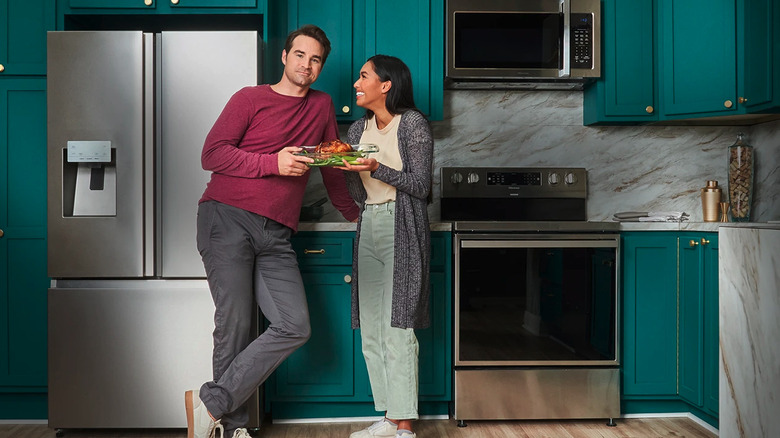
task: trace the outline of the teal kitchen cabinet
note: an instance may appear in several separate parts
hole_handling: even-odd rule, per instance
[[[623,368],[622,383],[623,398],[631,400],[677,395],[677,237],[675,232],[634,232],[621,234],[623,302],[622,364]]]
[[[351,273],[353,232],[301,232],[292,238],[293,246],[297,253],[309,303],[312,331],[310,340],[283,362],[265,384],[266,408],[276,419],[375,416],[366,367],[361,348],[360,331],[351,329]],[[420,372],[419,393],[421,414],[446,414],[451,396],[451,352],[450,331],[451,315],[450,282],[451,240],[450,233],[434,232],[432,236],[431,305],[432,327],[415,331],[420,345]]]
[[[780,6],[776,0],[695,0],[687,1],[663,0],[604,0],[603,5],[604,23],[602,36],[603,56],[602,77],[585,88],[582,120],[585,125],[638,124],[676,120],[693,120],[728,116],[745,116],[746,121],[755,114],[780,112],[780,46],[777,41]]]
[[[621,412],[629,414],[688,411],[716,427],[718,419],[718,233],[646,231],[622,233],[623,337]]]
[[[0,0],[0,78],[13,75],[46,75],[46,32],[55,28],[55,0]]]
[[[212,8],[223,9],[236,8],[248,10],[253,10],[265,5],[265,0],[60,0],[64,7],[72,10],[83,9],[99,10],[130,9],[155,10],[160,13],[169,13],[176,12],[177,9],[196,8]]]
[[[718,233],[687,233],[680,235],[680,314],[679,355],[680,359],[679,382],[679,393],[682,398],[693,405],[706,410],[711,414],[717,416],[718,412],[718,350]]]
[[[284,37],[288,32],[305,24],[315,24],[324,30],[331,42],[332,50],[321,75],[313,87],[326,92],[332,96],[337,117],[340,122],[355,121],[364,114],[364,110],[356,106],[354,85],[360,69],[368,58],[376,54],[384,54],[399,57],[409,66],[412,76],[415,101],[419,109],[432,120],[441,120],[443,116],[444,34],[444,0],[338,0],[330,2],[311,0],[292,0],[282,4],[269,3],[269,54],[266,58],[266,63],[275,62],[265,69],[270,82],[281,74],[281,64],[277,62],[283,48]],[[399,23],[403,23],[403,31],[399,32]]]
[[[653,122],[658,120],[654,66],[655,55],[654,42],[655,17],[653,0],[626,1],[609,0],[602,2],[603,24],[602,48],[603,52],[602,78],[585,89],[584,94],[583,121],[585,125],[600,123],[618,124],[622,123]]]
[[[47,390],[47,310],[46,299],[49,282],[47,274],[46,209],[46,82],[44,78],[0,78],[0,355],[3,359],[0,363],[0,419],[44,419],[47,414],[46,394]]]
[[[693,115],[700,117],[726,115],[737,112],[737,67],[736,0],[658,0],[659,24],[659,89],[662,94],[660,103],[663,116],[668,119],[683,118]]]
[[[776,0],[743,0],[739,2],[742,9],[741,13],[744,18],[744,26],[738,29],[738,39],[743,41],[739,46],[744,49],[738,52],[741,82],[743,87],[738,101],[751,113],[776,112],[780,109],[780,3]]]

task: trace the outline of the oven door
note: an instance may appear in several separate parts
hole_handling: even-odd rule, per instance
[[[619,234],[479,234],[457,233],[455,240],[455,366],[618,366],[618,310]]]

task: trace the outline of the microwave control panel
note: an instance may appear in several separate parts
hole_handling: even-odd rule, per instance
[[[571,32],[570,36],[571,40],[571,68],[578,68],[591,69],[593,65],[592,43],[593,37],[593,19],[592,14],[586,13],[571,13]]]

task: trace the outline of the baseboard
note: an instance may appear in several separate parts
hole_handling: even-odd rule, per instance
[[[384,418],[381,416],[373,416],[369,417],[348,417],[326,418],[315,418],[293,419],[275,419],[271,422],[274,424],[296,424],[319,423],[341,423],[374,422]],[[447,415],[423,415],[418,419],[423,420],[447,420],[451,417]]]
[[[650,413],[628,414],[621,415],[621,418],[627,418],[625,419],[636,418],[688,418],[690,419],[714,434],[719,435],[719,430],[710,425],[710,424],[689,412],[678,412],[674,413]]]
[[[0,424],[9,424],[16,425],[20,424],[35,425],[48,425],[48,419],[21,419],[17,420],[9,419],[0,419]]]

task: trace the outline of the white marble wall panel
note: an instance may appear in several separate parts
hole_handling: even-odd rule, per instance
[[[582,91],[534,91],[458,90],[445,92],[445,120],[432,123],[435,140],[434,167],[434,201],[429,210],[433,221],[439,218],[439,168],[449,166],[566,166],[587,168],[589,177],[588,216],[590,220],[611,220],[613,213],[620,211],[683,211],[689,213],[691,221],[702,221],[700,190],[711,179],[718,180],[726,193],[727,177],[727,148],[734,143],[738,132],[745,132],[757,155],[754,221],[780,220],[780,121],[751,126],[621,126],[587,127],[582,125]],[[303,205],[314,202],[326,194],[316,171]],[[324,220],[342,221],[341,217],[328,203]]]
[[[719,229],[719,325],[720,329],[719,430],[721,437],[780,437],[780,349],[777,344],[780,337],[780,229],[735,228],[723,227]]]

